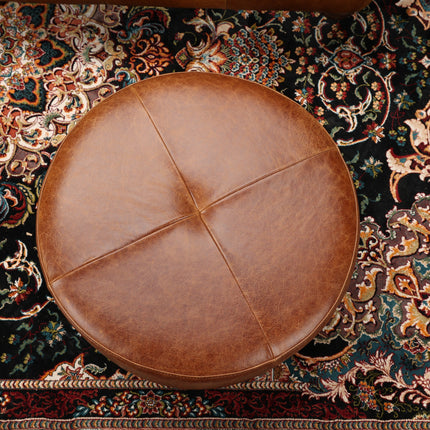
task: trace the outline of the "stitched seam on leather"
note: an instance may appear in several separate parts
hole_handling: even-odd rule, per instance
[[[223,196],[218,198],[205,207],[199,211],[203,212],[214,206],[224,200],[246,189],[251,187],[256,184],[270,177],[287,170],[309,160],[331,151],[335,151],[338,149],[335,147],[331,147],[310,156],[288,165],[279,168],[273,171],[263,175],[255,179],[250,182],[235,189],[229,192]]]
[[[142,107],[146,113],[161,141],[163,146],[167,153],[169,158],[186,189],[192,200],[195,207],[198,212],[199,209],[193,194],[190,189],[171,152],[170,151],[164,138],[162,135],[160,130],[156,124],[155,121],[149,111],[146,107],[142,99],[134,88],[130,87],[139,101]]]
[[[215,380],[224,378],[228,376],[237,376],[241,374],[245,374],[254,369],[260,368],[262,366],[275,364],[283,355],[279,355],[269,360],[267,360],[257,365],[241,369],[236,372],[231,372],[214,375],[197,375],[195,376],[161,370],[148,366],[143,365],[140,363],[132,360],[104,345],[95,339],[83,328],[78,323],[74,322],[79,332],[83,334],[84,337],[98,349],[107,351],[114,356],[130,364],[135,365],[141,369],[147,370],[159,375],[179,377],[189,381],[198,381],[203,379],[205,381]],[[62,304],[61,300],[56,300],[56,302],[59,306],[62,312],[69,320],[73,320],[67,310]]]
[[[79,266],[65,273],[58,276],[51,280],[49,280],[51,284],[53,284],[58,281],[67,277],[80,270],[90,266],[106,258],[124,250],[138,243],[163,231],[183,222],[184,221],[198,215],[198,213],[193,213],[193,214],[181,217],[168,222],[162,225],[129,243],[122,246],[90,260]]]
[[[214,236],[206,223],[203,219],[197,204],[193,195],[187,184],[166,143],[160,131],[143,101],[139,95],[133,87],[132,89],[136,96],[139,100],[143,108],[147,114],[154,127],[160,138],[164,147],[168,154],[170,159],[182,180],[189,194],[193,201],[201,221],[205,227],[213,242],[218,250],[233,278],[254,318],[258,324],[262,332],[273,359],[275,356],[266,333],[263,328],[261,323],[257,317],[239,283],[239,282],[218,242]]]
[[[238,279],[233,270],[229,262],[218,241],[209,226],[203,218],[202,214],[199,212],[200,219],[206,229],[217,249],[224,261],[233,278],[247,305],[255,320],[259,326],[264,337],[271,354],[273,360],[276,357],[273,351],[269,340],[267,334],[264,329],[260,321],[251,305],[247,296],[241,286]]]

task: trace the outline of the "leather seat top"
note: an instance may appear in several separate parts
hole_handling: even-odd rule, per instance
[[[178,388],[201,388],[227,385],[260,374],[304,346],[325,324],[345,292],[353,269],[358,237],[358,216],[356,196],[347,167],[331,137],[313,117],[291,100],[263,86],[237,78],[207,73],[174,73],[145,80],[121,90],[93,108],[68,135],[51,164],[40,197],[37,218],[38,251],[47,284],[61,310],[90,343],[116,363],[140,376]]]

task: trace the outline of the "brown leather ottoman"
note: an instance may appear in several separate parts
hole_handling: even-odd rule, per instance
[[[201,388],[227,385],[262,373],[304,346],[325,324],[344,293],[354,266],[358,234],[358,212],[354,188],[347,168],[334,142],[314,118],[291,100],[263,86],[233,77],[202,73],[178,73],[149,79],[125,88],[93,108],[67,136],[48,171],[39,202],[37,224],[38,249],[46,281],[60,309],[89,342],[110,359],[135,374],[176,388]]]

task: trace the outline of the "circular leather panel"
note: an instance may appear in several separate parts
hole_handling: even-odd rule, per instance
[[[142,377],[177,388],[206,388],[230,384],[263,373],[305,345],[326,323],[345,292],[353,269],[359,232],[357,202],[349,172],[335,144],[320,124],[300,106],[269,88],[237,78],[207,73],[175,73],[145,80],[121,90],[93,108],[66,137],[48,171],[39,202],[37,218],[38,249],[46,282],[60,309],[88,341],[115,363]]]

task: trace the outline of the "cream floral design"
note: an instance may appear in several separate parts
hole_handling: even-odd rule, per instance
[[[413,174],[419,176],[420,180],[430,182],[430,100],[424,109],[416,111],[415,118],[404,121],[410,129],[409,137],[410,143],[416,153],[405,155],[397,155],[393,149],[388,150],[386,154],[388,164],[391,170],[390,183],[390,189],[394,199],[399,203],[401,200],[399,189],[399,183],[405,176]]]

